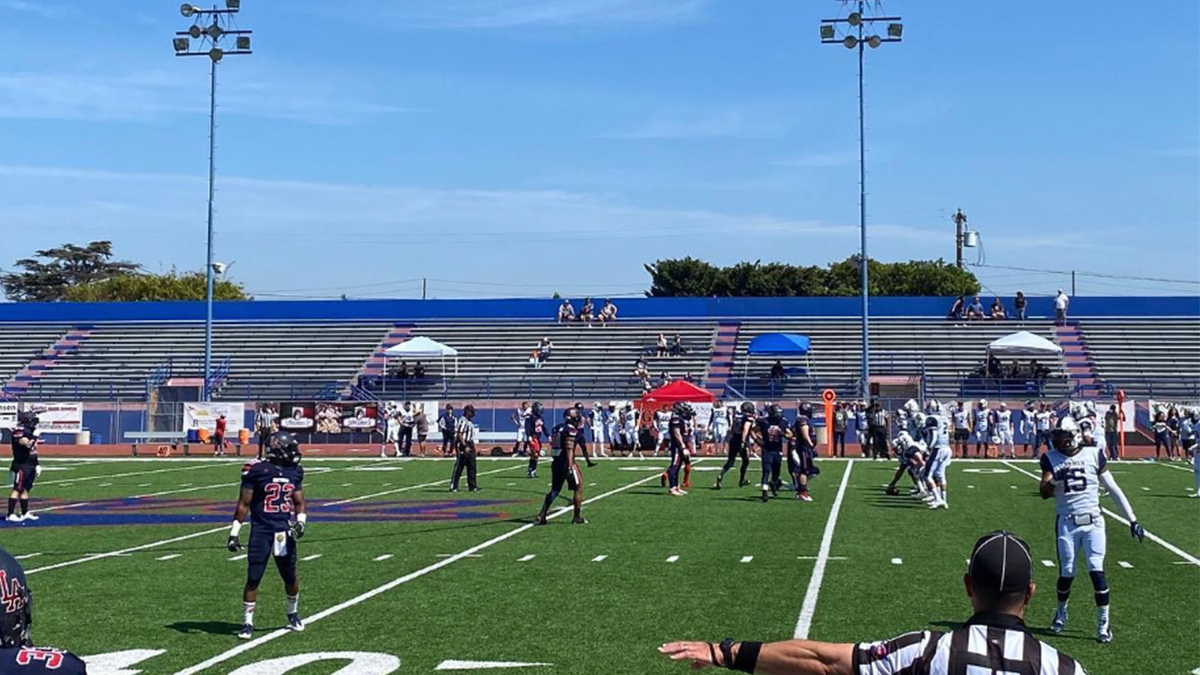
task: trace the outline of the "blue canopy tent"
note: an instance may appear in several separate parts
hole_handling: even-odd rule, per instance
[[[804,370],[806,374],[809,370],[808,356],[811,346],[811,342],[809,336],[789,333],[768,333],[754,337],[748,346],[743,381],[744,387],[748,376],[750,362],[756,357],[804,357]]]

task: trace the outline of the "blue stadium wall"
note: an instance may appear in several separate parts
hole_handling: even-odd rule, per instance
[[[217,302],[214,310],[216,321],[413,321],[447,319],[505,320],[546,320],[554,318],[559,301],[551,299],[521,299],[465,300],[373,300]],[[860,299],[856,298],[625,298],[617,300],[621,319],[679,319],[807,317],[826,318],[850,318],[860,316]],[[206,309],[203,302],[162,302],[158,303],[0,303],[0,322],[46,322],[76,324],[139,321],[203,321]],[[1200,297],[1083,297],[1073,297],[1070,308],[1072,317],[1200,317]],[[875,317],[943,317],[953,298],[933,297],[879,297],[871,299],[870,310]],[[1031,317],[1045,317],[1053,315],[1053,298],[1030,298],[1029,313]],[[1002,299],[1011,312],[1011,297]],[[573,298],[577,308],[581,298]]]

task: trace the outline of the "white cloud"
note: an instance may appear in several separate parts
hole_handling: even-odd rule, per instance
[[[532,26],[565,26],[599,24],[639,24],[678,21],[694,17],[715,0],[407,0],[403,2],[377,1],[339,4],[337,10],[340,16],[413,28],[447,28],[492,29]]]

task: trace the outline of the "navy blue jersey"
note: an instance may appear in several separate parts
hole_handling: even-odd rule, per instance
[[[0,675],[86,675],[86,665],[82,659],[65,651],[48,648],[12,648],[0,648]]]
[[[812,443],[805,441],[802,431],[803,427],[808,427],[809,436],[810,442],[814,434],[810,421],[807,416],[799,415],[793,427],[794,438],[793,442],[796,448],[802,451],[811,452],[814,448]]]
[[[540,439],[544,434],[544,423],[541,417],[537,415],[531,415],[524,420],[524,429],[527,436],[530,440],[537,438]]]
[[[287,530],[293,517],[293,494],[302,489],[304,474],[302,466],[282,467],[266,461],[254,461],[244,466],[242,474],[242,489],[252,489],[254,493],[251,503],[251,523],[253,528],[278,532]]]
[[[565,422],[555,426],[555,442],[552,449],[552,457],[557,461],[561,459],[564,462],[568,454],[567,449],[569,448],[573,450],[578,444],[581,435],[580,430],[574,423],[569,422]]]
[[[11,430],[12,459],[10,470],[14,471],[38,465],[38,458],[36,446],[37,439],[33,434],[33,430],[26,427],[16,427]],[[32,444],[28,447],[24,447],[20,442],[27,438]]]
[[[668,430],[670,441],[670,446],[673,451],[682,451],[689,437],[688,424],[682,417],[675,415],[671,415],[668,425]],[[680,444],[680,440],[677,440],[677,433],[679,439],[682,439],[683,445]]]
[[[781,420],[776,424],[766,418],[757,420],[757,424],[761,435],[762,448],[764,452],[773,452],[782,453],[785,436],[786,421]]]
[[[742,436],[745,425],[748,421],[753,426],[756,422],[756,415],[752,413],[738,412],[734,417],[730,433],[729,444],[735,450],[741,450],[743,441]]]

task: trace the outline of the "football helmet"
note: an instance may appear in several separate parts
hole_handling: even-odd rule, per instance
[[[985,399],[980,398],[978,403],[978,407],[981,409],[987,408],[988,406],[988,401]]]
[[[0,604],[0,648],[31,647],[30,630],[32,621],[31,610],[31,594],[27,586],[23,567],[6,551],[0,548],[0,581],[3,585],[4,602]]]
[[[675,403],[672,408],[673,414],[683,419],[691,419],[695,414],[694,409],[686,402],[681,401]]]
[[[301,455],[298,443],[291,433],[284,431],[277,431],[269,436],[266,450],[264,456],[267,461],[278,466],[287,467],[297,466],[301,461]]]
[[[531,408],[532,414],[540,417],[543,413],[543,406],[541,402],[534,402]]]
[[[783,411],[781,407],[775,404],[772,404],[767,407],[767,417],[770,422],[775,423],[782,421],[783,417]]]
[[[19,426],[28,429],[35,429],[39,423],[39,419],[36,413],[26,410],[18,413],[17,420]]]
[[[920,407],[918,403],[914,399],[910,399],[904,404],[903,409],[910,414],[914,414],[920,411]]]
[[[754,414],[756,411],[754,403],[750,401],[743,401],[740,406],[740,411],[745,414],[750,415]]]
[[[814,414],[813,406],[809,403],[804,401],[800,401],[798,405],[798,413],[802,415],[811,419]]]
[[[1051,430],[1051,443],[1054,449],[1064,454],[1071,455],[1077,453],[1082,446],[1082,435],[1079,424],[1071,417],[1065,416],[1057,422],[1055,428]]]
[[[930,415],[925,418],[924,427],[928,429],[933,429],[937,428],[938,424],[938,419],[935,415]]]

